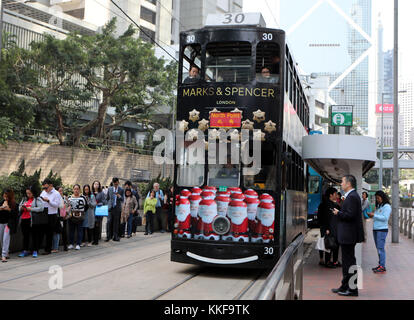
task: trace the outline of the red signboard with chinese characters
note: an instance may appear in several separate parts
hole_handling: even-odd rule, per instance
[[[384,108],[383,112],[386,113],[393,113],[394,111],[394,105],[392,104],[384,104]],[[376,113],[382,113],[381,106],[382,106],[381,104],[377,104],[376,107]]]
[[[240,128],[241,126],[241,113],[235,112],[214,112],[210,113],[210,127],[215,128]]]

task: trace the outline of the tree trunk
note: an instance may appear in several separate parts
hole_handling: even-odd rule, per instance
[[[64,142],[64,130],[63,116],[58,106],[55,106],[55,109],[57,117],[58,129],[57,133],[57,137],[61,146]]]

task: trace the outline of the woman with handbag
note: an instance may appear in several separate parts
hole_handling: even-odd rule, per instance
[[[374,240],[377,250],[379,258],[379,263],[378,267],[372,269],[374,273],[386,273],[386,266],[385,268],[386,259],[385,244],[388,231],[388,221],[391,214],[392,210],[388,196],[382,191],[378,191],[375,193],[376,201],[376,209],[374,213],[368,213],[369,216],[374,219],[373,232]]]
[[[39,198],[40,190],[34,186],[30,186],[25,190],[26,195],[21,201],[19,205],[19,214],[20,224],[22,232],[23,238],[23,251],[17,257],[25,257],[29,255],[30,236],[32,236],[33,248],[32,256],[37,257],[38,252],[39,248],[34,246],[36,242],[35,239],[32,224],[32,215],[44,211],[44,206],[43,201]]]
[[[15,234],[17,227],[17,222],[18,210],[17,205],[15,201],[14,192],[11,190],[6,190],[3,194],[3,200],[0,201],[0,237],[2,244],[2,262],[7,262],[9,255],[9,250],[10,240],[11,234]]]
[[[58,191],[62,198],[62,202],[60,207],[59,208],[59,222],[61,223],[62,229],[61,233],[62,235],[62,242],[64,250],[64,251],[68,251],[68,222],[69,216],[70,218],[68,207],[69,209],[69,203],[68,198],[65,194],[64,196],[64,191],[63,187],[58,187]]]
[[[144,213],[146,220],[145,232],[144,235],[152,234],[153,232],[153,224],[154,216],[156,212],[156,205],[158,200],[155,198],[156,194],[155,190],[152,190],[149,195],[149,197],[145,199],[144,206]]]
[[[96,202],[96,207],[100,207],[107,204],[106,196],[102,189],[101,183],[98,181],[94,181],[92,184],[92,194],[94,195]],[[101,216],[95,216],[95,223],[93,231],[93,240],[92,245],[98,245],[101,237],[102,227],[102,223],[103,217]]]
[[[337,190],[332,187],[327,189],[325,193],[324,198],[318,209],[318,218],[320,225],[320,229],[321,237],[325,237],[325,245],[330,244],[330,252],[325,252],[325,261],[321,261],[320,263],[329,268],[336,268],[342,265],[338,262],[339,248],[337,244],[337,217],[333,214],[332,210],[335,208],[340,209],[340,208],[337,202]],[[331,262],[331,256],[333,256],[333,262]]]
[[[81,188],[79,184],[75,184],[73,187],[73,194],[68,200],[70,204],[69,210],[70,214],[69,223],[68,221],[69,229],[69,240],[70,244],[67,249],[74,249],[74,242],[75,230],[77,234],[77,244],[75,248],[76,250],[80,250],[80,246],[82,242],[83,232],[82,223],[85,217],[85,211],[87,203],[86,198],[82,195],[80,193]]]

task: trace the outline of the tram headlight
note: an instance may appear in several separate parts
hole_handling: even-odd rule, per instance
[[[212,227],[214,232],[219,235],[224,235],[228,233],[230,229],[230,222],[228,218],[223,216],[219,216],[215,217],[212,223]]]

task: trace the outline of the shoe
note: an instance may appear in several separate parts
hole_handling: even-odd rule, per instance
[[[148,232],[145,232],[144,235],[148,235]]]
[[[113,241],[115,241],[119,242],[120,240],[120,238],[114,238]]]
[[[47,251],[45,252],[43,252],[42,255],[48,255],[52,253]]]
[[[92,245],[98,245],[98,242],[92,242]]]
[[[356,290],[352,290],[352,291],[348,289],[348,290],[339,291],[338,294],[342,296],[353,296],[358,297],[358,291]]]
[[[92,243],[88,243],[87,246],[87,247],[91,247],[92,245]]]
[[[372,271],[375,273],[384,273],[386,272],[386,268],[381,266],[380,266],[374,270]]]
[[[29,255],[29,252],[25,251],[22,252],[22,253],[17,256],[20,257],[25,257]]]
[[[3,263],[8,262],[6,257],[2,257],[2,261]]]
[[[336,267],[341,267],[342,265],[339,261],[332,264]]]
[[[154,233],[153,232],[149,232],[150,235]]]
[[[38,255],[37,251],[33,251],[32,257],[35,258],[39,257],[38,256]]]
[[[74,246],[72,244],[67,247],[69,250],[70,250],[74,248]]]
[[[129,235],[128,234],[127,238],[131,238],[133,236]]]
[[[68,251],[68,247],[66,246],[64,246],[64,251]]]
[[[164,233],[165,233],[165,230],[162,230],[159,232]]]
[[[83,243],[79,246],[82,247],[86,247],[86,243]]]
[[[105,242],[108,242],[112,239],[106,239]]]
[[[58,253],[60,251],[58,250],[52,250],[51,253]]]
[[[134,236],[136,236],[136,233],[131,234]]]
[[[331,268],[332,269],[336,268],[334,264],[331,262],[329,262],[324,265],[326,268]]]
[[[75,250],[80,250],[80,246],[78,245],[76,245]]]
[[[372,271],[374,271],[380,267],[380,265],[379,265],[376,267],[372,268]]]

